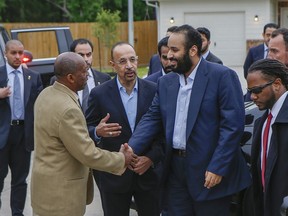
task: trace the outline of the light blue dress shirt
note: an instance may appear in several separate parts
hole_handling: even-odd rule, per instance
[[[187,122],[188,112],[191,94],[193,85],[198,67],[201,61],[202,60],[200,60],[192,72],[187,78],[185,82],[185,78],[183,74],[179,75],[179,80],[180,86],[177,99],[176,111],[174,127],[173,138],[173,148],[178,149],[185,150],[186,148],[186,134]]]
[[[18,75],[20,83],[21,95],[22,103],[23,108],[24,108],[24,78],[23,73],[22,66],[21,66],[16,69],[15,69],[12,67],[7,63],[6,64],[6,68],[8,80],[7,85],[11,87],[11,94],[9,98],[10,105],[11,111],[11,119],[14,120],[19,120],[14,116],[13,109],[13,98],[14,80],[15,74],[12,72],[16,70],[17,70],[21,73],[18,73]],[[23,120],[25,115],[25,109],[24,109],[23,109],[23,113],[19,119]]]
[[[117,83],[121,98],[129,123],[132,132],[133,132],[135,128],[136,117],[137,113],[137,109],[138,93],[138,81],[136,78],[136,82],[134,87],[130,95],[127,92],[125,87],[121,85],[121,84],[117,75]]]

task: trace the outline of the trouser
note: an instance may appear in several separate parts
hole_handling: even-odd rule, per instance
[[[10,205],[13,216],[23,216],[23,212],[25,204],[26,197],[27,187],[26,179],[29,173],[31,153],[26,150],[24,143],[24,125],[18,125],[14,126],[11,126],[8,139],[6,144],[0,151],[0,195],[3,190],[4,184],[4,180],[8,173],[8,166],[11,171],[11,186]]]
[[[230,216],[229,211],[231,196],[229,196],[213,200],[203,201],[199,202],[194,200],[191,196],[189,192],[188,187],[189,182],[187,182],[186,176],[188,167],[185,156],[179,156],[173,155],[172,159],[171,170],[169,177],[168,186],[168,214],[165,215],[174,216],[174,215],[181,216]]]

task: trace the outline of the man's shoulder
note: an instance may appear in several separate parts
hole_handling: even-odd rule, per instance
[[[139,84],[139,89],[141,85],[148,86],[152,86],[150,87],[156,88],[156,83],[146,79],[138,78],[138,81],[140,85]]]
[[[223,64],[222,60],[215,55],[210,51],[206,59],[208,60],[206,61],[215,62],[213,63]]]
[[[250,48],[249,51],[252,52],[258,52],[262,50],[264,51],[264,44],[261,44]]]
[[[157,82],[158,78],[162,76],[162,70],[159,71],[150,75],[145,78],[145,80],[148,80],[153,82]]]
[[[105,78],[110,80],[111,78],[108,74],[98,71],[92,68],[91,67],[92,72],[98,76],[101,77]]]

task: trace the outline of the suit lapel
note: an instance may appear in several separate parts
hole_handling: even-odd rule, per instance
[[[138,89],[137,106],[137,110],[135,126],[136,128],[136,126],[140,120],[144,113],[143,112],[143,107],[147,106],[147,101],[146,103],[147,95],[147,91],[149,91],[149,89],[142,80],[137,78],[138,80]],[[144,90],[145,88],[145,92]]]
[[[91,68],[92,73],[95,85],[96,86],[100,85],[102,83],[99,82],[99,78],[96,72]]]
[[[278,147],[279,143],[276,143],[282,138],[278,137],[277,138],[277,134],[272,132],[272,133],[269,150],[267,160],[266,171],[265,175],[266,179],[265,183],[268,187],[270,179],[270,178],[278,156]],[[277,126],[282,123],[285,123],[285,125],[288,121],[288,97],[286,96],[285,100],[277,116],[273,125],[272,126],[272,131],[277,131]]]
[[[197,72],[193,85],[189,104],[187,121],[186,134],[186,140],[188,140],[188,138],[191,133],[197,118],[199,110],[200,110],[201,103],[206,89],[208,81],[208,79],[206,76],[207,72],[206,65],[206,61],[202,59],[199,66],[197,70]]]
[[[167,93],[166,97],[167,99],[166,103],[167,109],[167,121],[166,128],[167,140],[170,142],[168,143],[173,143],[172,140],[174,130],[174,126],[176,113],[177,99],[180,85],[179,80],[179,76],[176,74],[169,74],[169,78],[171,79],[167,80]]]
[[[31,90],[32,81],[32,77],[30,71],[22,67],[23,72],[24,88],[24,107],[26,107],[28,100],[30,96]]]

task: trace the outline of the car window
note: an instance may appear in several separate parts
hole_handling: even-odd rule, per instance
[[[25,48],[25,50],[29,50],[33,55],[33,59],[38,59],[56,57],[59,55],[58,47],[54,45],[57,44],[57,40],[55,31],[43,31],[39,32],[22,32],[18,33],[18,38],[23,44]],[[37,44],[37,46],[34,45]]]

